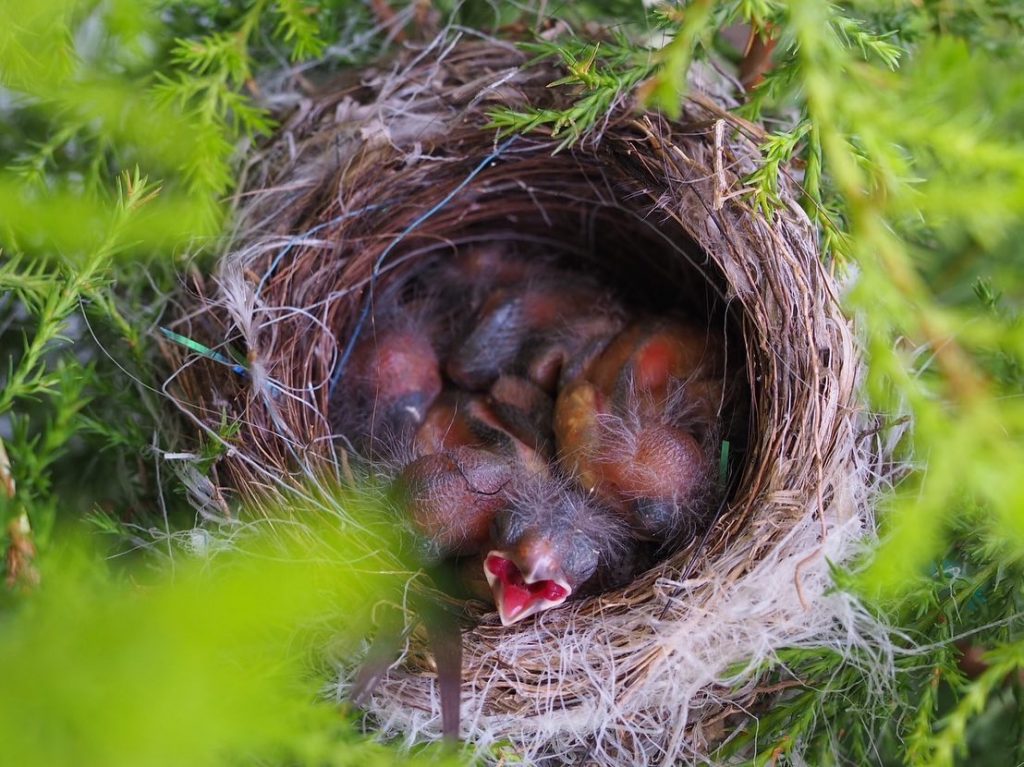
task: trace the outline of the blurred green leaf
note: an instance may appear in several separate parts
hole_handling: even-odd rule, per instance
[[[284,759],[296,764],[351,764],[368,758],[382,764],[445,762],[436,750],[413,759],[385,750],[362,737],[338,715],[335,702],[316,698],[314,659],[330,645],[334,652],[353,652],[377,602],[394,598],[404,581],[394,574],[393,560],[375,559],[366,542],[321,519],[308,525],[305,535],[288,543],[271,530],[261,537],[241,539],[245,550],[219,554],[214,560],[177,555],[172,566],[155,571],[114,571],[81,546],[62,545],[47,557],[45,585],[31,601],[0,617],[0,672],[4,679],[4,695],[0,697],[0,732],[5,762],[25,767],[57,765],[227,765],[266,759]]]

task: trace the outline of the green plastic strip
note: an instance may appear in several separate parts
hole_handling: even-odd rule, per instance
[[[187,348],[202,356],[224,365],[231,367],[234,372],[240,375],[245,375],[247,371],[244,366],[237,363],[220,353],[194,340],[163,327],[158,328],[166,338]]]

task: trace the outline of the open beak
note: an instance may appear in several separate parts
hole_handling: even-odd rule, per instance
[[[508,626],[529,616],[561,604],[568,598],[572,591],[559,566],[547,557],[540,558],[532,567],[522,568],[506,552],[490,551],[484,561],[484,574],[492,591],[502,624]]]

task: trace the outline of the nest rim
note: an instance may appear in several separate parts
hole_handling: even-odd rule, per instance
[[[536,692],[552,672],[551,658],[520,652],[531,637],[572,635],[605,640],[596,669],[618,662],[632,682],[623,686],[612,707],[652,706],[647,686],[666,663],[661,633],[748,577],[799,533],[791,606],[820,602],[828,538],[839,530],[853,541],[870,534],[872,483],[863,477],[877,462],[877,448],[861,439],[868,417],[858,399],[862,366],[853,328],[839,306],[839,289],[819,257],[814,229],[799,206],[800,187],[784,177],[779,196],[786,204],[770,221],[736,194],[758,160],[759,128],[735,119],[713,96],[694,90],[679,121],[620,110],[598,135],[554,156],[555,138],[521,137],[500,144],[480,119],[491,104],[534,102],[553,72],[520,70],[521,54],[483,41],[450,48],[443,60],[417,60],[300,106],[275,142],[253,161],[240,236],[221,266],[216,287],[204,286],[176,332],[245,344],[254,373],[251,386],[227,378],[217,366],[167,349],[176,371],[167,390],[190,418],[209,425],[220,403],[234,408],[248,428],[247,444],[225,463],[223,484],[255,500],[275,491],[273,475],[293,477],[296,458],[314,471],[337,472],[326,414],[333,367],[342,351],[337,341],[358,323],[367,284],[396,277],[400,267],[477,237],[490,195],[501,194],[507,207],[496,217],[509,219],[508,194],[522,186],[514,216],[523,217],[533,204],[537,221],[564,213],[536,203],[535,195],[558,180],[565,218],[592,216],[595,205],[628,217],[651,237],[661,237],[687,266],[662,264],[677,279],[698,269],[717,295],[707,300],[741,343],[750,402],[747,455],[728,495],[728,508],[714,518],[707,538],[683,546],[621,589],[596,595],[516,626],[504,627],[478,610],[463,643],[471,706],[469,729],[501,715],[516,714],[520,733],[557,708],[567,718],[600,705],[591,672],[565,675],[557,693]],[[434,669],[426,655],[414,647],[375,711],[379,723],[417,737],[439,733]],[[423,111],[436,110],[405,132],[381,106],[418,89]],[[269,379],[309,399],[276,413],[256,387]],[[650,752],[668,756],[682,748],[673,734],[666,742],[650,735]],[[399,208],[380,215],[372,208],[405,188],[411,189]],[[311,162],[326,157],[329,139],[344,147],[326,173]],[[508,652],[519,652],[516,672],[493,673]],[[502,83],[480,100],[469,86],[482,81]],[[721,579],[708,575],[725,559],[730,569]],[[861,487],[843,488],[851,473],[859,474]],[[679,725],[693,736],[693,723],[685,713]],[[801,569],[813,574],[814,585],[803,586]],[[637,639],[633,657],[620,643]],[[422,147],[406,132],[428,136]],[[592,726],[584,737],[600,742]],[[403,705],[419,714],[398,714]]]

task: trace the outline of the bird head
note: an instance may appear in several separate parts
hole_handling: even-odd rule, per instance
[[[525,376],[549,392],[554,390],[567,354],[596,334],[607,335],[618,327],[615,311],[607,308],[611,299],[590,281],[564,277],[560,272],[550,271],[526,282],[493,291],[475,314],[466,332],[447,361],[446,372],[449,378],[464,389],[485,390],[502,374],[512,371]]]
[[[492,591],[502,624],[507,626],[534,614],[562,604],[574,590],[559,562],[560,556],[554,551],[550,542],[536,536],[532,536],[517,546],[489,551],[484,561],[484,574]]]
[[[477,553],[489,540],[491,522],[497,510],[506,503],[503,489],[509,482],[515,468],[512,460],[492,452],[464,447],[456,447],[440,453],[421,456],[406,465],[396,479],[398,498],[413,526],[427,545],[426,554],[431,558]]]
[[[507,626],[563,603],[596,574],[602,560],[609,559],[611,552],[622,546],[621,525],[611,512],[593,505],[584,497],[550,478],[530,478],[525,489],[520,487],[510,493],[509,503],[495,514],[491,535],[494,545],[484,559],[484,574],[490,586],[502,623]]]
[[[428,333],[402,326],[387,326],[382,319],[382,326],[366,334],[355,347],[336,394],[338,424],[341,430],[370,454],[389,455],[395,445],[407,440],[424,419],[431,405],[441,392],[442,382],[438,359]]]
[[[645,540],[668,542],[692,527],[694,514],[703,508],[702,500],[707,494],[712,465],[707,449],[691,433],[668,424],[647,422],[633,415],[624,419],[608,415],[602,418],[603,438],[599,443],[600,451],[593,459],[601,481],[596,491],[623,512],[634,534]]]

